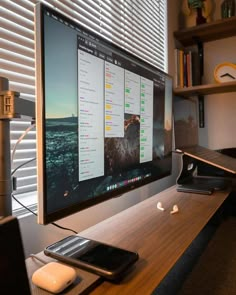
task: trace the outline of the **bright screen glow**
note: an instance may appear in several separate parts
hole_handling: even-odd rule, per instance
[[[38,179],[39,203],[39,223],[48,223],[143,185],[171,174],[172,126],[172,78],[160,70],[100,37],[60,14],[41,4],[36,7],[36,31],[37,103]]]

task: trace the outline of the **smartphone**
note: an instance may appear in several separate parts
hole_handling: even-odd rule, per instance
[[[72,235],[57,242],[45,248],[44,251],[45,255],[49,256],[60,261],[70,264],[87,271],[92,272],[109,280],[115,280],[120,279],[123,275],[139,258],[138,253],[130,251],[120,248],[116,247],[93,240],[84,238],[76,235]]]

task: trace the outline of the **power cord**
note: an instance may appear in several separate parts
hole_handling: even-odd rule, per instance
[[[13,199],[24,208],[30,212],[34,215],[37,216],[37,213],[36,213],[22,203],[15,197],[13,193],[11,194]],[[73,232],[74,234],[78,234],[79,233],[74,230],[66,227],[64,227],[63,226],[56,224],[58,223],[52,222],[51,224],[61,229]]]
[[[41,263],[46,265],[48,263],[46,261],[40,258],[34,254],[30,254],[29,257],[32,257],[30,258],[35,259],[41,262]]]
[[[22,140],[29,132],[31,129],[35,128],[35,122],[33,121],[32,120],[31,124],[18,139],[13,148],[12,153],[11,162],[13,166],[13,162],[15,154],[17,147],[17,146]]]
[[[31,162],[37,159],[35,158],[37,157],[33,158],[25,162],[17,167],[11,172],[11,176],[13,176],[16,172],[17,170]]]

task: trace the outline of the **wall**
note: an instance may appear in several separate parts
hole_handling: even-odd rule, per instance
[[[172,175],[161,180],[145,186],[129,193],[125,194],[118,198],[112,199],[73,215],[58,222],[60,225],[71,228],[79,232],[133,205],[157,193],[174,184],[179,171],[179,158],[174,155],[173,164],[173,171]],[[42,226],[37,224],[35,216],[31,215],[20,219],[20,224],[25,252],[26,256],[32,253],[36,253],[43,250],[43,248],[52,243],[72,233],[57,228],[52,225]],[[168,52],[169,63],[168,66],[168,72],[173,75],[174,69],[173,64],[174,66],[173,47],[174,49],[173,31],[177,29],[177,18],[176,13],[178,5],[178,2],[170,3],[174,1],[168,0],[168,37],[166,41]]]
[[[200,130],[200,144],[211,149],[218,149],[232,147],[236,147],[236,138],[235,134],[236,118],[236,100],[235,93],[224,93],[222,94],[218,94],[210,95],[205,97],[205,120],[206,128]],[[205,62],[204,79],[206,83],[215,83],[213,76],[215,66],[220,63],[226,61],[236,63],[235,52],[231,49],[235,47],[236,37],[230,37],[232,38],[223,39],[218,41],[210,42],[205,45]]]
[[[236,106],[235,92],[231,93],[216,94],[205,96],[205,128],[199,128],[199,144],[212,149],[218,149],[236,147],[236,138],[235,134],[236,118],[235,114]],[[203,83],[209,84],[214,83],[214,69],[219,63],[226,62],[231,62],[236,63],[235,51],[234,50],[236,40],[236,36],[234,37],[226,38],[221,40],[208,42],[203,44],[204,48],[204,72]],[[212,20],[216,20],[221,19],[221,5],[224,0],[206,0],[212,3],[213,7],[212,12]],[[184,21],[184,17],[180,9],[181,5],[179,5],[179,23],[182,28]],[[179,0],[179,4],[186,2],[188,0]]]
[[[209,95],[205,97],[205,128],[199,130],[199,144],[208,147],[211,149],[219,149],[223,148],[236,147],[236,138],[235,134],[236,118],[236,92],[228,93]],[[229,62],[236,63],[235,50],[236,37],[232,37],[210,42],[204,44],[204,74],[203,83],[215,83],[214,78],[214,69],[217,64],[228,61]],[[216,20],[221,18],[220,9],[221,1],[215,1],[215,8],[213,18]]]

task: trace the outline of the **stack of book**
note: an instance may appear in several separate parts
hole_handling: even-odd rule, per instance
[[[180,49],[176,48],[174,51],[175,57],[175,75],[174,79],[176,88],[190,87],[195,85],[199,85],[200,83],[200,75],[199,60],[197,52],[191,51],[192,50],[187,51]]]

